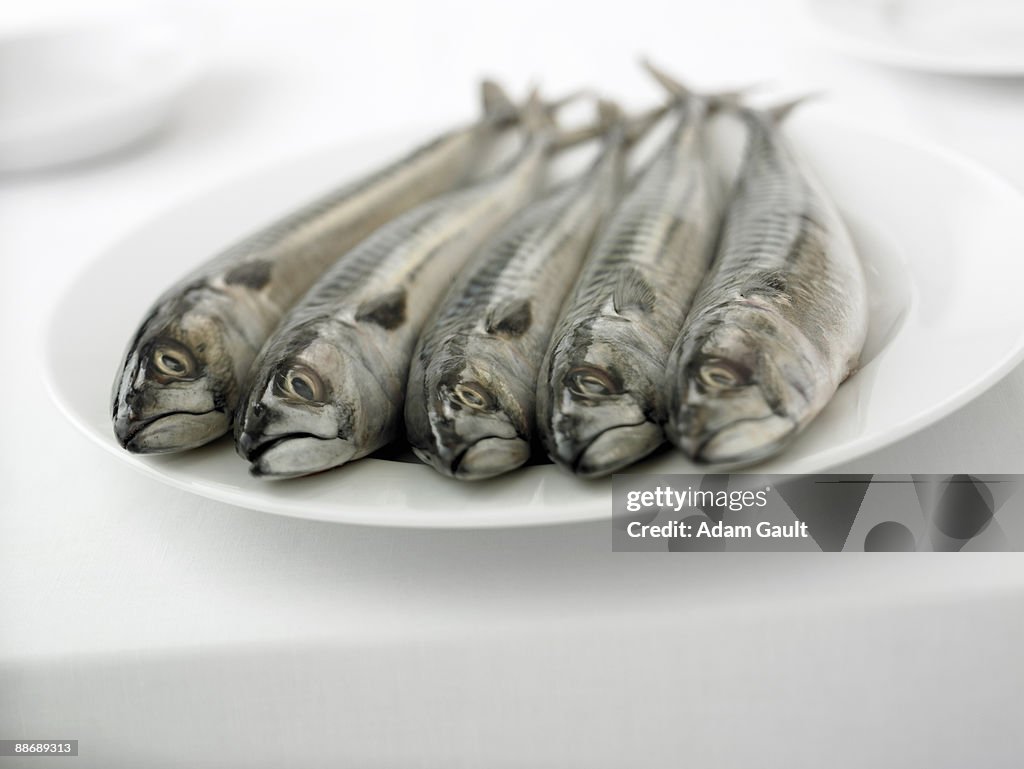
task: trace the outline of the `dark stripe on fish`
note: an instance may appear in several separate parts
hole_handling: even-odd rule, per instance
[[[240,285],[256,290],[263,288],[270,280],[273,265],[268,260],[255,260],[242,263],[234,267],[225,275],[224,282],[228,285]]]

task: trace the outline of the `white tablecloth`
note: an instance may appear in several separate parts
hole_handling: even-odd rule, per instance
[[[841,58],[803,36],[789,3],[724,1],[616,4],[520,2],[513,7],[448,3],[222,2],[199,6],[215,30],[210,74],[166,131],[115,159],[0,180],[2,356],[0,446],[0,738],[80,739],[79,759],[31,759],[31,767],[399,766],[1008,767],[1020,765],[1024,563],[1019,555],[902,556],[644,556],[611,553],[606,524],[479,532],[377,530],[280,518],[212,503],[145,478],[88,442],[58,414],[41,386],[41,333],[58,297],[80,269],[138,224],[198,192],[257,168],[377,130],[444,122],[472,113],[475,80],[484,71],[522,87],[536,76],[553,92],[595,82],[642,102],[656,94],[633,63],[641,51],[704,86],[770,79],[792,91],[824,87],[836,109],[897,132],[917,134],[970,155],[1024,188],[1024,81],[945,78],[900,72]],[[1024,367],[975,401],[914,437],[838,469],[853,472],[1024,472]]]

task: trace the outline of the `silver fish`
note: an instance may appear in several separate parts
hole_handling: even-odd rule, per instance
[[[534,127],[516,157],[485,181],[427,202],[387,224],[337,262],[287,316],[259,356],[236,431],[236,447],[254,475],[283,478],[317,472],[369,454],[392,440],[399,428],[412,348],[426,319],[467,258],[537,192],[555,135],[547,122]]]
[[[776,125],[796,102],[768,111],[741,111],[748,133],[747,146],[715,265],[667,362],[670,411],[666,432],[670,440],[699,462],[735,466],[753,463],[779,451],[823,408],[857,364],[867,330],[867,297],[861,265],[842,219],[823,188],[804,169]]]
[[[245,378],[255,355],[288,309],[336,259],[382,224],[425,200],[465,182],[481,158],[516,118],[517,110],[494,83],[483,86],[485,116],[476,123],[449,132],[374,173],[334,191],[247,238],[197,268],[164,293],[151,308],[128,345],[114,385],[112,412],[114,432],[121,446],[138,454],[189,450],[229,432]]]
[[[601,235],[564,310],[542,365],[537,387],[538,426],[547,451],[555,462],[583,477],[607,475],[646,456],[662,443],[665,406],[662,391],[665,361],[710,260],[721,217],[719,181],[707,158],[706,122],[714,103],[709,97],[683,96],[671,114],[675,124],[669,137],[642,170]]]
[[[623,176],[626,144],[647,126],[628,126],[614,107],[605,105],[605,121],[619,124],[607,136],[599,155],[586,172],[524,209],[488,244],[441,303],[421,335],[413,355],[405,404],[406,436],[417,456],[446,476],[470,480],[489,478],[521,467],[530,456],[534,430],[537,373],[560,308],[577,275],[594,234],[617,200]]]

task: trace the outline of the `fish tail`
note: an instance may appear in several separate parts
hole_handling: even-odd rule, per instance
[[[635,115],[627,115],[617,103],[608,99],[600,98],[596,101],[597,109],[597,123],[588,129],[596,135],[607,134],[610,142],[621,141],[628,147],[640,140],[670,109],[671,105],[665,104]]]
[[[641,66],[672,96],[674,100],[681,101],[693,95],[693,91],[686,86],[679,80],[656,65],[649,59],[645,57],[641,59]]]
[[[625,114],[620,106],[612,100],[598,97],[596,101],[597,124],[610,128],[624,122],[626,118]]]
[[[576,128],[560,130],[554,143],[555,152],[573,147],[595,138],[608,137],[610,141],[622,141],[627,145],[635,143],[670,109],[670,105],[663,105],[635,116],[630,116],[625,113],[619,104],[609,99],[601,97],[589,90],[582,90],[572,94],[558,102],[550,102],[546,104],[549,113],[571,100],[575,100],[582,97],[590,97],[595,101],[596,117],[593,123]]]
[[[517,106],[503,86],[493,79],[488,78],[481,81],[480,89],[482,108],[486,120],[499,125],[505,125],[522,122],[525,126],[528,119],[529,101],[523,106]],[[560,110],[582,98],[592,96],[592,91],[581,89],[564,95],[554,100],[543,102],[533,116],[537,125],[551,124]],[[542,112],[546,113],[547,121],[543,119]]]
[[[594,122],[580,127],[561,131],[555,141],[555,151],[567,149],[592,139],[604,137],[610,142],[623,141],[628,144],[634,140],[634,134],[642,133],[648,126],[642,123],[649,116],[645,114],[634,118],[628,117],[617,103],[609,99],[600,97],[592,93],[586,93],[594,99],[596,114]],[[667,107],[652,111],[660,115],[667,111]]]
[[[602,107],[601,100],[597,98],[597,106],[598,116],[596,122],[576,128],[568,129],[560,127],[555,119],[555,112],[563,106],[584,96],[596,98],[590,91],[582,90],[573,93],[555,102],[549,102],[544,104],[545,113],[548,121],[547,127],[555,127],[556,131],[551,150],[556,153],[575,146],[591,139],[604,135],[611,127],[613,119],[609,111],[611,107]]]
[[[681,81],[653,63],[648,58],[643,58],[640,65],[667,91],[673,102],[679,102],[691,97],[699,97],[707,101],[709,113],[741,107],[743,98],[752,91],[762,86],[760,83],[751,84],[737,89],[707,93],[697,93],[685,85]]]
[[[629,117],[626,121],[624,139],[626,144],[630,146],[641,140],[653,126],[657,124],[670,110],[671,105],[665,104],[634,116]]]
[[[515,122],[519,116],[519,110],[510,98],[504,88],[495,81],[490,79],[483,79],[480,88],[482,107],[486,120],[499,124],[505,124]]]
[[[598,122],[606,127],[604,135],[604,149],[598,155],[594,162],[593,167],[595,173],[608,163],[614,175],[614,189],[619,190],[626,170],[626,153],[629,147],[648,126],[643,126],[638,122],[643,116],[635,117],[627,115],[616,102],[606,99],[598,99],[597,106]]]
[[[782,122],[798,107],[809,101],[812,101],[823,96],[820,92],[807,93],[772,106],[758,110],[758,112],[766,117],[774,124],[778,124]]]
[[[578,89],[562,96],[557,99],[545,102],[545,108],[551,116],[555,116],[563,108],[584,98],[597,98],[591,89]]]
[[[719,112],[736,110],[743,107],[743,99],[749,92],[759,87],[759,84],[749,86],[733,90],[716,92],[703,95],[708,103],[708,111],[710,115]]]
[[[538,87],[533,87],[530,92],[525,102],[519,111],[521,124],[528,133],[541,132],[551,130],[556,124],[552,112],[547,104],[541,98]]]

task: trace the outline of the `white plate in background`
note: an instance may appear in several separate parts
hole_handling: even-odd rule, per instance
[[[787,131],[845,212],[868,269],[873,304],[871,333],[865,362],[811,426],[780,456],[757,467],[758,472],[813,474],[894,442],[951,412],[993,384],[1024,357],[1024,227],[1024,196],[980,167],[944,151],[889,138],[811,109],[792,116]],[[581,481],[550,465],[532,466],[498,479],[471,484],[442,477],[424,465],[367,458],[312,477],[275,482],[253,478],[227,438],[200,449],[175,455],[141,456],[125,452],[113,438],[109,412],[110,389],[125,345],[154,298],[197,262],[327,188],[407,149],[417,138],[407,136],[343,146],[238,180],[145,224],[81,273],[57,305],[46,338],[46,383],[61,410],[88,436],[125,463],[171,485],[227,503],[278,514],[330,521],[405,527],[501,527],[589,520],[611,515],[610,480]],[[631,467],[630,472],[700,472],[673,450]]]
[[[812,23],[817,40],[853,56],[904,68],[948,74],[1011,77],[1024,76],[1024,3],[1019,0],[803,0],[806,18]]]
[[[200,51],[184,17],[155,14],[131,14],[99,20],[79,20],[6,33],[0,37],[0,171],[23,171],[85,160],[120,149],[154,132],[169,119],[184,92],[197,78],[202,68]]]

